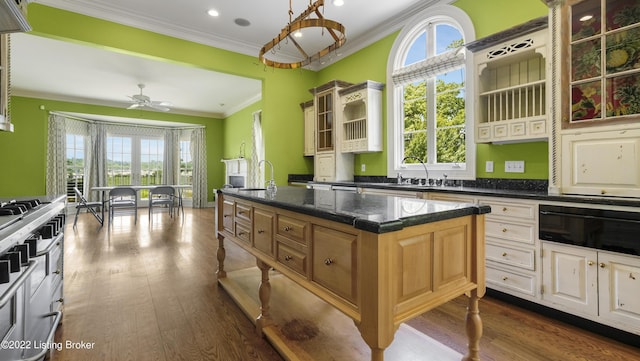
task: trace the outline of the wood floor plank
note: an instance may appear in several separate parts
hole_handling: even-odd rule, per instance
[[[186,209],[184,217],[172,218],[165,214],[156,214],[150,223],[145,209],[141,210],[136,225],[131,216],[117,216],[113,226],[97,227],[95,219],[89,214],[81,214],[75,229],[69,223],[65,229],[65,307],[63,322],[56,332],[55,342],[96,342],[92,350],[63,349],[53,353],[54,359],[66,361],[109,360],[168,360],[281,361],[281,357],[269,343],[257,335],[254,325],[217,284],[215,273],[217,266],[214,209]],[[606,361],[640,360],[640,348],[618,343],[610,339],[486,296],[479,302],[484,328],[481,343],[481,358],[486,361]],[[464,296],[407,322],[414,328],[462,354],[466,352],[467,339],[462,325],[467,303]],[[255,259],[227,241],[225,268],[229,271],[255,266]]]

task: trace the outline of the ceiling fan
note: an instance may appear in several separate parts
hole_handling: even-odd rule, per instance
[[[172,103],[167,101],[153,101],[147,96],[142,93],[145,86],[143,83],[137,85],[140,89],[140,94],[137,94],[130,96],[132,105],[131,105],[126,109],[136,109],[147,108],[160,111],[169,111]]]

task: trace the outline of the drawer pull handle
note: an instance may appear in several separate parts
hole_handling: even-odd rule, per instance
[[[282,229],[286,232],[288,232],[292,230],[293,228],[289,226],[286,226]]]
[[[256,232],[259,234],[265,233],[264,232],[264,230],[260,229]]]
[[[288,255],[287,254],[284,258],[285,261],[290,261],[294,258],[292,256]]]
[[[588,261],[588,266],[592,266],[594,263],[594,261]]]
[[[508,232],[507,231],[507,228],[503,228],[502,231],[504,233]]]
[[[62,303],[64,303],[64,299],[62,298],[58,298],[60,299],[55,300],[55,302]]]
[[[239,236],[243,236],[246,235],[246,232],[239,232],[238,234]]]
[[[507,275],[506,277],[505,275],[502,279],[503,281],[507,281],[508,279]]]
[[[502,211],[505,212],[508,210],[507,207],[503,207]]]
[[[506,257],[507,255],[506,251],[505,253],[504,251],[502,254],[503,257]]]
[[[324,260],[324,264],[328,266],[332,264],[334,262],[333,259],[329,258],[328,258]]]
[[[52,273],[56,274],[61,274],[61,270],[57,270]]]
[[[238,211],[238,214],[242,215],[246,213],[245,211]]]
[[[231,217],[231,215],[229,214],[224,214],[223,216],[224,218]]]
[[[599,267],[601,268],[605,268],[605,263],[601,263],[603,262],[599,263]]]
[[[630,273],[629,276],[630,279],[635,280],[636,280],[636,277],[632,274],[634,273]]]

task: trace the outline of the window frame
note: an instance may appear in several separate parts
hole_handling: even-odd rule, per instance
[[[403,104],[403,87],[395,85],[392,78],[394,70],[402,67],[407,53],[417,36],[431,23],[435,22],[447,24],[458,28],[463,35],[466,44],[475,40],[475,31],[471,20],[465,12],[455,6],[447,5],[438,5],[424,10],[416,15],[405,24],[396,39],[389,54],[387,65],[387,124],[387,177],[395,178],[399,172],[406,178],[425,178],[424,169],[420,163],[406,164],[401,164],[403,157],[403,127],[404,123]],[[454,164],[428,164],[429,178],[443,178],[445,173],[449,179],[476,179],[476,159],[475,128],[473,102],[475,95],[474,66],[473,53],[465,49],[465,100],[466,162],[462,167]]]

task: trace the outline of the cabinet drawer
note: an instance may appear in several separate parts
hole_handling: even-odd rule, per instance
[[[512,266],[524,268],[530,270],[535,270],[535,253],[533,249],[519,249],[498,244],[486,243],[486,259],[492,261]]]
[[[523,225],[486,219],[485,228],[487,237],[494,237],[506,240],[511,241],[529,244],[535,244],[534,225]]]
[[[546,118],[545,120],[541,120],[533,121],[529,122],[529,128],[530,126],[529,133],[532,135],[544,135],[547,133],[546,128]]]
[[[234,216],[234,205],[233,201],[229,201],[225,200],[222,207],[222,225],[223,229],[233,234],[234,230],[233,229],[234,219],[233,214]]]
[[[488,125],[477,126],[477,136],[478,140],[483,141],[487,141],[491,139],[491,127]]]
[[[494,125],[493,128],[493,134],[494,138],[506,138],[508,135],[508,129],[506,124],[502,124],[500,125]]]
[[[235,228],[235,236],[241,240],[245,242],[250,244],[251,242],[251,235],[249,227],[241,223],[236,223]]]
[[[526,123],[524,122],[514,122],[509,125],[510,127],[509,132],[510,130],[510,135],[515,137],[519,136],[523,136],[526,135],[526,129],[527,131]]]
[[[273,230],[273,225],[275,216],[273,212],[264,210],[255,207],[253,216],[254,220],[253,243],[253,247],[269,255],[273,255],[273,241],[274,237]]]
[[[306,277],[307,273],[307,256],[305,251],[306,247],[303,247],[303,250],[297,250],[281,242],[276,242],[277,251],[277,257],[276,255],[277,262],[298,273]]]
[[[357,236],[355,235],[327,228],[320,226],[314,225],[313,231],[312,252],[312,280],[353,303],[356,303],[357,297]]]
[[[277,234],[284,236],[290,239],[300,243],[306,246],[306,231],[308,224],[307,222],[297,219],[281,215],[277,215]]]
[[[486,280],[489,287],[495,286],[495,288],[509,293],[520,293],[535,297],[536,283],[535,276],[519,274],[486,265]]]
[[[518,219],[528,221],[535,221],[537,214],[537,207],[533,204],[508,203],[484,199],[480,199],[479,203],[485,204],[491,206],[491,213],[487,214],[487,218],[497,218]]]
[[[239,219],[247,221],[251,221],[251,206],[247,204],[236,202],[235,205],[235,215],[236,219]]]

